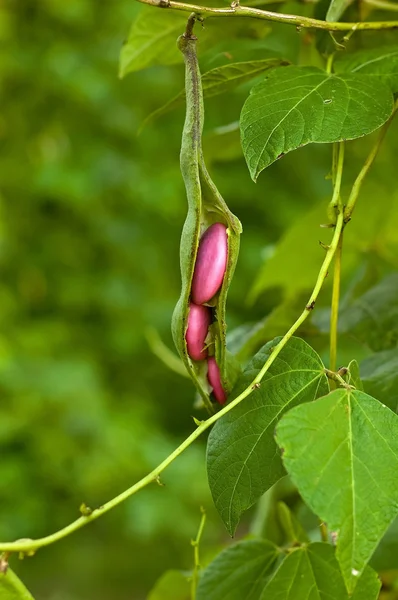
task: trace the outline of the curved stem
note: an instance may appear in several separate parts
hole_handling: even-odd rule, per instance
[[[203,17],[246,17],[294,25],[299,28],[303,28],[320,29],[330,31],[345,31],[368,30],[394,29],[398,27],[398,21],[385,21],[363,22],[329,22],[298,15],[285,14],[239,5],[239,2],[233,2],[231,6],[227,8],[215,8],[171,0],[138,0],[139,2],[164,9],[171,9],[190,13],[194,12]]]
[[[64,528],[53,534],[35,540],[25,539],[8,543],[0,543],[0,551],[31,553],[42,547],[47,546],[69,535],[105,514],[148,485],[159,481],[160,474],[205,431],[212,425],[250,395],[260,384],[265,374],[269,369],[281,351],[301,325],[307,318],[313,309],[328,272],[330,265],[337,248],[344,225],[343,211],[340,211],[337,217],[334,234],[319,272],[313,291],[305,308],[296,321],[273,349],[270,355],[257,375],[249,386],[237,397],[215,414],[199,424],[196,430],[177,447],[174,451],[151,472],[132,486],[100,507],[92,511],[91,514],[82,516]]]

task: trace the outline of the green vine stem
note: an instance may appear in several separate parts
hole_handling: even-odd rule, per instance
[[[303,16],[279,13],[240,5],[238,1],[232,2],[231,6],[227,8],[218,8],[208,7],[171,0],[138,0],[139,2],[160,8],[176,10],[190,13],[194,12],[202,17],[246,17],[294,25],[299,28],[305,28],[318,29],[330,31],[346,31],[369,30],[395,29],[398,28],[398,21],[385,21],[363,22],[329,22]]]
[[[340,289],[341,271],[341,261],[343,237],[343,232],[342,230],[337,247],[335,256],[331,308],[330,331],[330,370],[336,371],[337,344],[337,331]],[[344,212],[341,196],[341,186],[344,162],[345,148],[345,142],[340,142],[339,144],[335,144],[333,150],[333,182],[334,186],[331,204],[331,209],[339,214]]]
[[[334,263],[333,283],[332,294],[330,329],[330,356],[329,367],[331,371],[336,371],[337,351],[338,321],[339,301],[340,295],[341,273],[342,245],[343,247],[343,232],[342,232],[336,252]]]

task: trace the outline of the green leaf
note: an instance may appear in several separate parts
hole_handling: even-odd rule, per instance
[[[255,600],[259,597],[279,555],[279,550],[274,544],[265,540],[246,540],[229,547],[220,553],[210,565],[206,568],[201,576],[197,590],[197,600]]]
[[[398,417],[380,402],[361,391],[338,389],[316,402],[296,407],[283,417],[278,426],[276,436],[278,444],[284,450],[283,459],[285,467],[306,503],[337,535],[337,555],[349,592],[353,591],[360,575],[386,530],[398,513],[398,481],[396,475],[398,468]]]
[[[348,596],[335,554],[334,549],[330,544],[317,542],[293,550],[281,564],[260,596],[260,600],[348,600]]]
[[[133,23],[127,40],[121,50],[119,68],[119,75],[122,79],[127,73],[140,70],[153,65],[170,65],[184,61],[181,54],[177,47],[176,39],[185,31],[187,16],[166,11],[156,10],[148,6],[143,6]]]
[[[378,82],[382,81],[389,85],[394,93],[398,92],[398,46],[379,47],[357,51],[352,53],[342,53],[338,55],[333,67],[337,73],[349,72],[362,75],[368,77],[370,81]]]
[[[329,74],[317,68],[289,66],[282,69],[274,69],[264,80],[253,88],[243,107],[241,117],[241,128],[242,146],[251,176],[255,181],[260,172],[284,154],[309,143],[329,143],[361,137],[379,128],[391,115],[393,108],[393,98],[390,88],[382,82],[376,86],[358,74],[344,73],[340,75]]]
[[[398,342],[398,274],[394,273],[388,276],[375,286],[368,290],[365,294],[358,298],[349,306],[341,311],[339,317],[339,332],[344,333],[350,333],[376,351],[386,350],[396,346]]]
[[[295,516],[284,502],[277,502],[277,513],[279,521],[288,541],[292,544],[304,544],[310,542],[307,534]]]
[[[204,98],[208,98],[231,91],[236,87],[256,77],[267,70],[276,66],[286,65],[289,63],[279,58],[267,58],[267,59],[233,63],[221,66],[208,71],[202,75],[202,85]],[[140,131],[149,123],[183,104],[185,100],[185,90],[181,90],[178,94],[167,103],[153,112],[148,116],[140,127]]]
[[[259,387],[246,399],[216,423],[209,436],[207,450],[207,464],[209,483],[215,505],[230,534],[233,535],[243,512],[255,503],[262,495],[269,488],[284,475],[283,465],[273,435],[276,424],[284,412],[297,404],[310,401],[327,392],[327,381],[323,371],[323,364],[316,352],[305,342],[298,338],[292,338],[274,361]],[[246,368],[232,392],[231,399],[238,396],[254,379],[278,342],[278,338],[263,347],[255,356]]]
[[[398,348],[384,351],[375,354],[367,358],[361,362],[360,369],[365,391],[369,394],[376,397],[393,411],[398,413]]]
[[[187,574],[177,570],[168,570],[158,580],[153,588],[149,593],[147,600],[190,600],[191,596],[191,588]]]
[[[0,572],[0,600],[34,600],[33,597],[13,571],[9,568],[5,574]]]
[[[353,0],[331,0],[330,5],[328,11],[326,15],[326,21],[334,22],[338,21],[347,8],[353,3]]]

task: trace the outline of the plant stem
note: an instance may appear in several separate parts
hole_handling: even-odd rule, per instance
[[[198,583],[198,576],[200,568],[199,547],[200,542],[203,532],[206,520],[206,514],[203,508],[201,508],[202,515],[196,539],[191,542],[191,543],[194,548],[194,567],[192,575],[191,592],[191,599],[195,600],[196,596],[196,592]]]
[[[337,340],[337,331],[341,273],[341,260],[343,237],[343,230],[338,242],[336,251],[334,268],[331,309],[330,330],[330,370],[336,371]],[[335,219],[336,212],[339,214],[344,212],[341,197],[341,186],[344,162],[345,146],[344,141],[333,145],[332,177],[334,186],[333,191],[333,196],[329,206],[330,210],[330,217]],[[331,380],[331,389],[335,388],[335,382]]]
[[[398,109],[398,99],[397,99],[394,106],[393,112],[388,120],[380,130],[377,139],[354,183],[344,211],[344,219],[346,223],[350,220],[363,182],[375,159],[386,134]]]
[[[329,540],[328,539],[328,532],[326,524],[323,522],[320,523],[320,528],[321,538],[322,542],[326,542],[326,544]]]
[[[342,207],[340,194],[345,150],[345,142],[341,142],[334,145],[333,152],[333,164],[332,168],[333,190],[333,194],[329,206],[329,217],[334,221],[336,217],[336,212],[342,212]]]
[[[332,291],[331,316],[330,323],[330,362],[329,367],[331,371],[336,371],[337,349],[337,340],[339,301],[340,295],[341,269],[342,248],[343,240],[343,231],[340,237],[335,256],[334,261],[333,286]]]
[[[227,8],[216,8],[174,1],[176,0],[138,0],[139,2],[160,8],[176,10],[190,13],[194,12],[202,17],[246,17],[294,25],[299,28],[303,28],[320,29],[330,31],[377,30],[398,28],[398,21],[385,21],[363,22],[328,22],[303,16],[279,13],[239,5],[239,2],[232,2],[231,6]]]
[[[308,317],[313,309],[326,277],[332,260],[337,248],[344,225],[343,213],[339,212],[332,241],[326,253],[312,293],[306,306],[296,321],[273,349],[270,355],[257,375],[249,386],[237,397],[215,414],[199,424],[196,430],[177,447],[174,451],[151,472],[135,484],[88,515],[82,516],[64,528],[48,536],[34,540],[26,539],[8,543],[0,543],[0,551],[31,553],[42,547],[47,546],[63,538],[105,514],[151,483],[159,482],[160,474],[206,430],[251,394],[258,387],[266,373],[290,339]]]

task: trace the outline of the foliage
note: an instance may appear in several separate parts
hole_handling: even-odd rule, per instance
[[[117,510],[46,550],[27,540],[24,563],[12,552],[0,558],[12,566],[0,578],[0,598],[88,599],[237,600],[377,599],[394,600],[398,578],[397,549],[397,307],[398,197],[394,167],[398,149],[397,122],[391,119],[398,87],[398,47],[394,30],[319,32],[282,23],[240,18],[236,14],[195,24],[205,101],[203,143],[196,137],[202,187],[211,213],[220,197],[213,181],[243,225],[241,250],[227,305],[229,349],[244,369],[223,409],[205,421],[196,420],[195,443],[157,480]],[[0,441],[1,540],[41,538],[79,517],[79,506],[100,507],[169,456],[180,456],[174,447],[193,430],[194,393],[190,381],[179,376],[183,365],[171,351],[170,319],[180,288],[178,243],[186,211],[183,184],[178,163],[184,107],[182,56],[175,39],[184,32],[189,13],[135,4],[125,0],[110,4],[79,0],[61,4],[55,0],[28,1],[20,4],[6,3],[0,13],[0,35],[6,50],[0,58],[2,73],[1,234]],[[333,22],[392,19],[387,2],[378,11],[371,4],[334,0],[324,3],[279,2],[270,10]],[[329,370],[330,305],[338,313],[338,370]],[[208,522],[192,545],[201,506],[205,507]],[[204,465],[205,441],[198,436],[213,424],[207,443],[208,483]],[[343,246],[341,271],[331,263],[340,242]],[[355,178],[366,163],[373,167],[363,184]],[[356,210],[342,222],[346,203]],[[238,539],[227,543],[225,528]],[[340,301],[335,295],[341,273]]]

